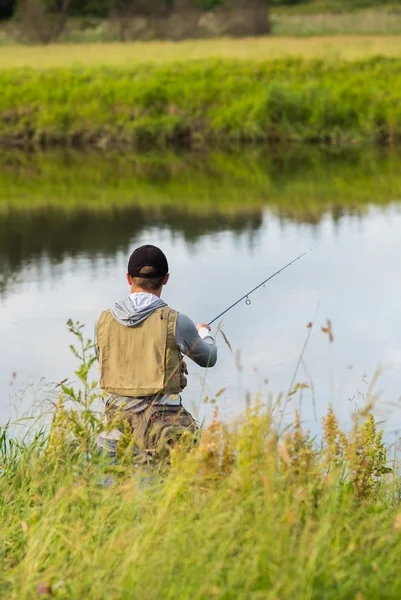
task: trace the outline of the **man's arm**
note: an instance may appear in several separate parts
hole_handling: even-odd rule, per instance
[[[183,354],[191,359],[200,366],[205,368],[215,366],[217,359],[217,348],[213,338],[210,334],[210,328],[206,325],[201,325],[197,328],[191,319],[189,319],[186,315],[179,313],[177,318],[176,339],[178,347]]]

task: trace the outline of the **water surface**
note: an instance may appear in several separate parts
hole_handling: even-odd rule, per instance
[[[170,261],[171,280],[165,290],[166,302],[198,321],[210,321],[229,304],[302,252],[309,254],[252,296],[252,305],[241,304],[224,317],[221,326],[233,349],[233,353],[218,334],[219,364],[207,373],[191,364],[190,383],[184,397],[187,408],[202,418],[209,419],[214,406],[202,400],[225,388],[218,400],[219,409],[226,418],[243,410],[246,395],[260,394],[262,403],[289,389],[308,330],[306,324],[314,319],[314,328],[295,382],[307,383],[309,388],[291,398],[287,415],[298,405],[308,426],[314,428],[331,401],[343,423],[348,423],[353,410],[364,404],[377,367],[383,366],[376,391],[382,390],[376,413],[386,419],[387,430],[397,429],[401,422],[396,405],[401,389],[401,279],[400,275],[401,187],[397,154],[357,153],[345,156],[311,155],[272,155],[252,152],[200,156],[146,155],[142,157],[4,154],[0,161],[0,359],[1,422],[24,413],[33,401],[52,389],[52,384],[73,376],[75,361],[68,347],[72,341],[64,323],[70,318],[85,323],[88,337],[100,312],[128,294],[125,275],[128,254],[139,244],[152,243],[162,247]],[[331,319],[335,338],[332,345],[320,328]]]

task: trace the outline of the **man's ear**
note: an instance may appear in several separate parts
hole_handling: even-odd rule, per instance
[[[166,285],[168,282],[170,278],[170,274],[167,274],[165,277],[163,284],[164,285]]]
[[[131,275],[127,273],[126,276],[127,282],[129,286],[132,286],[133,285],[133,281]]]

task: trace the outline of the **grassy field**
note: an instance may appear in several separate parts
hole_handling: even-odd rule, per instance
[[[73,65],[96,66],[118,66],[127,68],[144,63],[162,65],[174,62],[185,62],[209,59],[235,59],[249,61],[262,61],[292,57],[301,57],[307,59],[320,58],[330,61],[364,59],[377,56],[401,57],[401,37],[395,36],[360,35],[362,36],[340,35],[335,37],[331,36],[318,36],[309,38],[279,37],[236,39],[225,38],[176,42],[161,41],[128,43],[56,44],[48,46],[0,45],[0,69],[11,69],[26,67],[41,69],[56,67],[69,67]]]
[[[401,110],[399,99],[401,92],[401,60],[380,58],[355,62],[303,61],[289,58],[266,62],[217,61],[189,62],[163,66],[142,64],[135,67],[73,67],[42,70],[26,69],[0,70],[0,143],[24,146],[57,144],[66,145],[95,145],[102,149],[115,145],[122,147],[159,145],[200,146],[208,143],[307,142],[331,144],[371,142],[394,143],[401,136]]]
[[[76,390],[62,385],[50,435],[43,430],[30,439],[12,438],[7,428],[0,429],[0,522],[2,557],[0,564],[0,596],[14,600],[45,598],[103,600],[142,598],[153,599],[235,600],[239,598],[259,599],[336,600],[384,598],[399,600],[401,587],[397,572],[401,547],[400,479],[397,460],[391,460],[368,406],[356,416],[352,432],[342,433],[331,409],[324,420],[321,443],[312,439],[295,414],[294,424],[283,432],[274,417],[274,410],[255,406],[233,424],[223,424],[216,413],[212,424],[203,432],[200,446],[192,450],[190,438],[175,448],[170,457],[170,463],[147,468],[134,465],[132,452],[135,441],[128,429],[117,447],[118,465],[97,454],[95,439],[102,426],[93,409],[97,397],[85,367],[90,359],[88,353],[78,372],[86,390],[79,398]]]

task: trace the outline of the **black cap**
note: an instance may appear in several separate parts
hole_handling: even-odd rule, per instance
[[[144,245],[134,251],[130,257],[128,265],[128,274],[134,277],[138,277],[150,279],[167,276],[169,269],[167,259],[163,252],[158,248],[152,245]],[[153,273],[141,274],[140,271],[145,267],[153,267]]]

